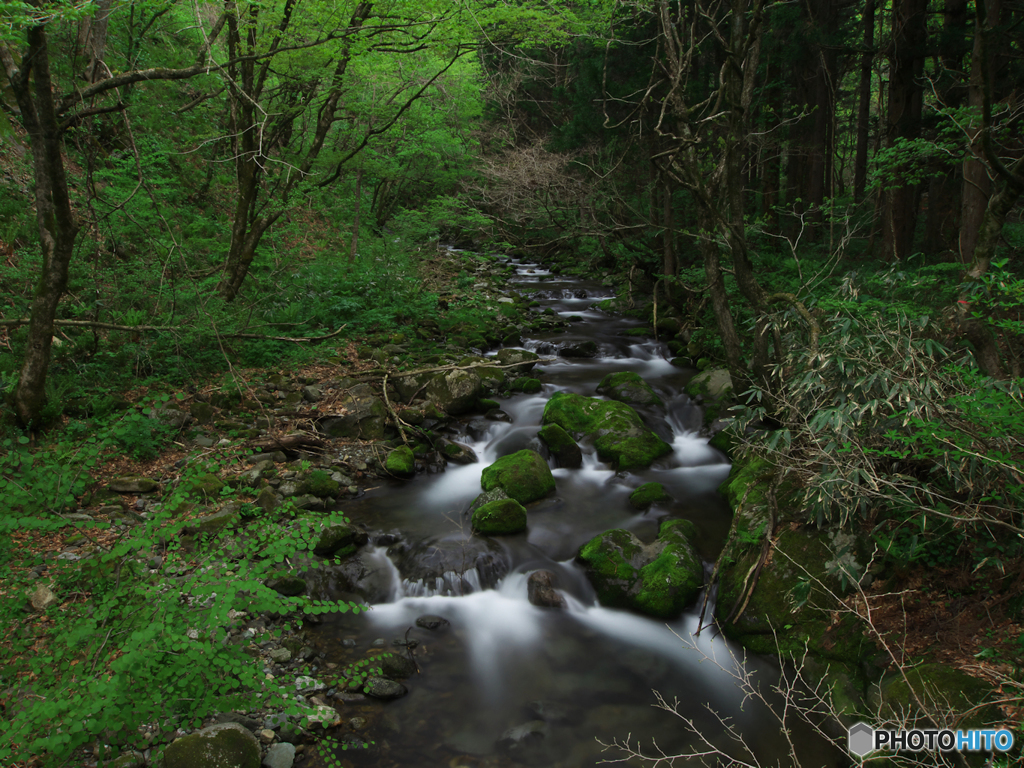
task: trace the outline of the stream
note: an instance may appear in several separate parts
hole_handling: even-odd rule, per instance
[[[563,347],[591,340],[599,346],[596,358],[562,358],[540,364],[531,375],[542,380],[542,392],[500,401],[509,421],[472,417],[464,420],[463,433],[449,437],[472,447],[481,461],[372,490],[341,509],[352,522],[369,530],[375,545],[365,548],[358,561],[372,584],[372,610],[358,615],[331,615],[313,632],[328,661],[344,666],[380,646],[405,655],[407,642],[421,671],[405,681],[409,694],[389,703],[348,701],[339,706],[351,740],[362,730],[373,747],[337,753],[351,766],[534,766],[581,768],[624,756],[600,743],[629,740],[648,754],[701,749],[702,742],[680,718],[690,720],[706,742],[736,756],[744,755],[718,718],[729,721],[759,760],[788,764],[785,738],[763,703],[746,698],[738,679],[751,674],[766,691],[781,673],[774,659],[748,658],[710,625],[696,635],[703,596],[677,620],[667,622],[599,606],[587,579],[572,559],[581,545],[609,528],[628,528],[645,541],[654,540],[661,520],[681,517],[694,521],[700,533],[696,544],[708,571],[728,532],[731,512],[716,489],[729,473],[728,461],[699,435],[701,412],[681,390],[691,372],[672,366],[665,343],[622,333],[641,324],[594,308],[609,292],[598,284],[552,275],[537,265],[513,262],[517,271],[510,286],[572,321],[568,328],[550,336],[524,339],[523,347],[549,358]],[[556,494],[528,506],[529,524],[525,534],[490,539],[472,535],[465,511],[480,492],[481,470],[499,457],[529,447],[543,450],[536,436],[546,400],[558,390],[594,396],[597,384],[610,372],[636,371],[664,399],[665,409],[640,413],[675,450],[645,471],[616,473],[585,445],[582,469],[554,469]],[[538,568],[552,571],[567,609],[538,608],[527,600],[527,576]],[[631,490],[651,480],[661,482],[674,500],[639,513],[627,502]],[[823,743],[803,733],[810,766],[830,763]],[[439,616],[449,622],[433,630],[417,626],[418,617]],[[657,707],[656,691],[677,704],[678,716]]]

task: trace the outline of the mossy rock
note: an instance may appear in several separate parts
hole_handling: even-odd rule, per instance
[[[209,515],[197,518],[191,522],[189,527],[198,534],[211,537],[217,535],[227,528],[232,527],[239,522],[240,516],[239,508],[234,506]]]
[[[426,389],[427,396],[432,401],[442,410],[450,415],[460,415],[473,410],[484,389],[481,377],[473,370],[456,370],[434,373],[430,379]]]
[[[944,664],[931,663],[921,665],[905,671],[905,675],[893,674],[884,679],[879,687],[882,711],[887,716],[897,718],[912,712],[926,716],[941,727],[969,729],[990,727],[1004,720],[999,707],[991,702],[998,697],[998,692],[988,683]],[[925,706],[927,712],[921,712],[918,700]]]
[[[341,484],[336,481],[331,479],[330,473],[324,470],[313,470],[300,481],[297,492],[301,495],[311,495],[321,498],[332,498],[338,495],[341,490]]]
[[[541,391],[542,385],[538,379],[526,377],[521,377],[514,380],[510,386],[510,390],[521,392],[528,394],[535,394]]]
[[[477,406],[481,411],[485,413],[489,411],[498,409],[501,407],[499,402],[491,399],[482,398],[478,400]]]
[[[631,371],[622,372],[609,374],[602,379],[597,388],[597,392],[610,398],[630,405],[663,407],[663,401],[645,381],[637,374]]]
[[[733,396],[733,386],[730,373],[727,369],[717,368],[702,371],[691,378],[683,390],[694,400],[702,403],[704,412],[703,419],[705,424],[710,424],[717,419],[723,408],[727,407]]]
[[[559,424],[547,424],[540,429],[538,436],[549,448],[559,467],[570,468],[578,468],[582,466],[582,453],[577,443]]]
[[[703,568],[699,557],[689,539],[695,532],[693,523],[683,520],[671,520],[662,524],[657,541],[645,547],[633,533],[620,529],[608,531],[594,538],[580,549],[577,559],[583,566],[601,604],[611,607],[630,608],[639,612],[661,618],[671,618],[679,615],[696,597],[703,585]]]
[[[412,449],[407,446],[401,446],[389,452],[385,464],[385,468],[387,472],[397,477],[407,478],[412,477],[415,473],[415,458]]]
[[[314,554],[325,557],[343,557],[353,553],[368,541],[368,537],[366,533],[346,524],[334,524],[323,530],[313,550]]]
[[[673,499],[666,491],[662,484],[657,482],[649,482],[641,485],[630,495],[629,499],[630,505],[637,509],[646,509],[656,503],[668,501]]]
[[[484,491],[489,491],[500,486],[512,498],[523,505],[541,498],[555,490],[555,481],[545,460],[535,451],[525,449],[501,458],[482,471],[481,484]]]
[[[572,435],[580,434],[592,439],[601,460],[613,462],[621,471],[648,467],[654,460],[671,452],[671,447],[650,430],[631,407],[623,403],[584,397],[573,393],[558,392],[546,404],[542,420],[544,424],[556,423]]]
[[[212,473],[208,473],[199,477],[187,479],[182,484],[181,489],[189,494],[195,495],[201,498],[206,499],[218,497],[225,484],[218,476]]]
[[[163,758],[163,768],[261,768],[261,752],[259,743],[252,733],[237,723],[224,723],[207,727],[200,731],[175,740],[166,748]]]
[[[836,543],[844,534],[808,528],[784,527],[775,540],[772,555],[763,568],[743,612],[728,621],[733,609],[745,599],[744,580],[759,559],[761,547],[757,540],[770,533],[759,525],[738,536],[734,528],[719,560],[719,590],[716,612],[724,633],[756,653],[775,654],[798,657],[807,649],[815,656],[858,665],[876,651],[859,620],[843,609],[837,598],[848,592],[851,586],[838,577]]]
[[[266,586],[283,596],[290,597],[299,596],[305,594],[307,589],[307,584],[305,580],[300,577],[286,573],[276,573],[266,580]]]
[[[510,498],[490,502],[477,508],[472,515],[472,526],[476,532],[487,535],[505,535],[518,533],[524,531],[527,526],[527,513],[524,507],[514,499]]]

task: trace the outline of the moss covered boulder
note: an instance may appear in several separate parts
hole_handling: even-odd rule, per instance
[[[661,483],[653,482],[649,482],[641,485],[630,495],[629,499],[630,505],[637,509],[646,509],[656,503],[671,501],[672,497],[667,492]]]
[[[474,531],[487,535],[505,535],[519,533],[527,528],[527,513],[524,507],[514,499],[510,498],[490,502],[478,507],[472,515],[472,524]]]
[[[650,430],[631,407],[621,402],[589,398],[571,393],[560,392],[553,395],[546,405],[543,416],[543,424],[557,424],[571,434],[584,436],[593,441],[599,457],[604,461],[613,462],[621,471],[648,467],[654,460],[671,452],[671,447]]]
[[[985,681],[971,676],[953,667],[931,662],[909,669],[904,674],[892,673],[882,680],[876,692],[881,701],[874,702],[885,716],[897,719],[911,713],[928,716],[941,722],[941,727],[960,728],[985,728],[1001,723],[1004,719],[998,706],[992,703],[998,697],[998,691]],[[928,712],[920,712],[922,703]]]
[[[729,371],[725,369],[707,369],[693,376],[683,389],[694,401],[703,404],[705,424],[710,424],[718,418],[724,408],[728,407],[733,395],[733,385]]]
[[[509,387],[512,391],[528,394],[534,394],[539,393],[542,389],[542,385],[539,379],[525,377],[519,377],[512,381]]]
[[[334,409],[339,415],[326,417],[318,422],[318,429],[335,438],[356,438],[368,440],[377,440],[384,436],[387,418],[387,410],[383,402],[368,384],[356,384],[347,390],[341,399],[335,404]]]
[[[526,374],[535,366],[539,356],[532,352],[526,350],[505,348],[498,351],[497,358],[501,366],[511,366],[504,368],[506,381],[511,381]]]
[[[554,491],[555,481],[545,459],[534,451],[525,449],[501,458],[482,471],[481,484],[484,491],[500,488],[522,505],[539,499]]]
[[[284,596],[298,596],[306,593],[307,586],[306,581],[300,577],[286,573],[279,573],[270,577],[266,582],[266,586]]]
[[[313,551],[316,555],[327,557],[333,556],[342,557],[352,553],[368,541],[368,535],[364,532],[357,529],[347,524],[342,523],[329,526],[322,531]]]
[[[559,467],[572,468],[579,468],[582,464],[582,453],[577,443],[563,428],[556,424],[548,424],[540,429],[538,436],[547,446],[554,457]]]
[[[657,541],[645,546],[632,532],[621,529],[608,531],[594,538],[580,549],[577,559],[583,566],[601,604],[612,607],[630,608],[646,614],[663,618],[678,616],[696,597],[703,584],[703,570],[701,562],[689,539],[694,533],[693,524],[684,520],[671,520],[662,524]]]
[[[237,723],[224,723],[211,726],[173,741],[164,752],[163,768],[261,768],[261,752],[259,742],[252,733]]]
[[[340,483],[332,479],[330,473],[324,470],[313,470],[304,476],[298,486],[298,493],[302,495],[311,495],[320,498],[331,498],[337,496],[340,492],[342,487]]]
[[[636,372],[627,371],[609,374],[599,383],[596,392],[617,401],[636,406],[663,406],[663,401],[645,381]]]
[[[450,415],[461,415],[473,410],[478,400],[482,396],[484,389],[481,377],[473,370],[452,370],[434,374],[430,379],[426,389],[427,396],[432,401],[443,411]]]
[[[415,458],[412,449],[407,446],[401,446],[389,452],[385,464],[385,468],[388,473],[397,477],[407,478],[412,477],[415,473]]]
[[[777,490],[774,502],[767,496],[774,472],[772,465],[762,460],[735,464],[721,489],[733,508],[734,516],[727,542],[718,560],[719,586],[716,614],[724,633],[757,653],[799,655],[807,648],[813,656],[857,665],[875,652],[874,647],[867,639],[859,620],[843,607],[839,600],[850,592],[864,570],[855,537],[840,531],[821,530],[804,524],[795,490],[784,486]],[[755,582],[749,575],[756,569],[765,547],[770,546],[770,557],[766,559]],[[772,531],[772,507],[779,509],[779,517]]]

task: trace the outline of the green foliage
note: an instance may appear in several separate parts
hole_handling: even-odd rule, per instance
[[[197,727],[203,719],[216,712],[248,707],[256,694],[264,705],[303,715],[288,689],[266,686],[260,663],[228,632],[234,611],[295,616],[358,609],[348,604],[283,597],[263,584],[269,575],[298,550],[313,549],[319,532],[310,519],[297,516],[287,527],[256,508],[250,509],[246,538],[235,538],[228,529],[195,544],[196,550],[187,557],[179,546],[180,525],[159,512],[106,547],[95,548],[81,564],[52,561],[47,575],[60,598],[89,591],[87,602],[70,601],[46,611],[49,623],[27,632],[21,630],[25,583],[14,578],[0,601],[0,621],[14,648],[3,673],[10,698],[1,726],[5,734],[0,759],[5,764],[28,755],[44,756],[47,764],[63,764],[80,746],[98,739],[119,749],[147,746],[138,728],[145,725],[166,734],[178,727]],[[173,582],[149,577],[137,554],[151,549],[161,540],[169,542],[165,557],[183,575]],[[13,533],[46,523],[46,519],[4,517],[1,542]],[[172,490],[163,502],[169,510],[185,499],[183,490]],[[236,549],[227,560],[224,544],[229,537]],[[86,535],[104,525],[86,524],[79,527]],[[11,559],[10,548],[0,547],[0,556]]]

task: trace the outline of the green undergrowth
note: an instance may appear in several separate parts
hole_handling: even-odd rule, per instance
[[[156,728],[160,745],[178,728],[195,728],[215,712],[251,708],[254,695],[264,705],[298,715],[305,714],[287,689],[267,684],[260,661],[246,650],[238,636],[228,636],[235,611],[278,617],[273,636],[301,627],[303,615],[360,609],[353,604],[286,597],[265,586],[267,579],[298,551],[314,549],[319,533],[312,520],[287,505],[271,515],[249,504],[242,536],[228,526],[212,537],[181,537],[186,523],[170,513],[190,502],[189,481],[219,468],[207,462],[192,462],[182,481],[165,490],[161,502],[136,524],[119,530],[100,547],[96,536],[111,533],[109,521],[70,521],[55,515],[83,485],[86,471],[99,456],[94,443],[80,450],[77,464],[55,450],[30,453],[10,444],[4,446],[19,459],[4,458],[5,467],[29,465],[36,481],[48,472],[61,476],[44,486],[22,487],[20,500],[0,521],[0,559],[7,574],[0,600],[0,626],[7,642],[0,674],[0,695],[3,699],[1,761],[6,764],[35,755],[46,765],[64,765],[83,745],[99,742],[105,763],[129,748],[148,748],[139,727]],[[79,561],[56,559],[13,544],[25,537],[77,535],[84,544]],[[42,585],[56,594],[56,603],[40,612],[25,609],[28,595]],[[157,552],[164,560],[162,573],[151,573],[146,560]],[[27,568],[46,566],[42,578],[31,580]],[[338,515],[321,518],[327,524],[344,522]],[[4,496],[12,493],[11,481],[5,479]],[[59,474],[70,465],[73,476]]]

